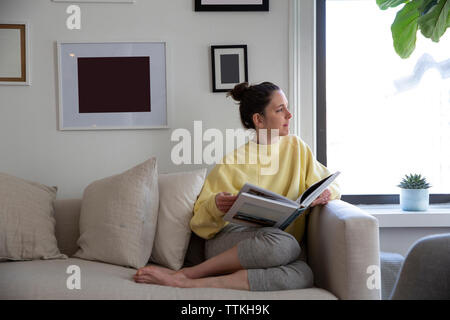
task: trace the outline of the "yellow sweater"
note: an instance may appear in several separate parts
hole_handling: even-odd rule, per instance
[[[311,185],[331,174],[329,170],[316,160],[309,146],[297,136],[293,135],[280,137],[279,142],[269,145],[263,145],[250,141],[227,155],[223,158],[221,163],[216,165],[208,175],[198,198],[194,206],[194,214],[190,222],[190,226],[193,232],[205,239],[211,239],[225,226],[229,223],[223,220],[224,213],[217,208],[215,201],[216,194],[222,192],[237,194],[246,182],[256,185],[289,198],[295,200]],[[303,237],[305,226],[305,213],[294,221],[285,231],[293,235],[300,242]],[[340,189],[335,180],[329,187],[331,194],[331,200],[340,199]]]

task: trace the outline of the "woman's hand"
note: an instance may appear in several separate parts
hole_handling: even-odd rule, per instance
[[[312,202],[311,207],[313,207],[317,205],[326,205],[330,199],[331,193],[329,190],[330,189],[326,189],[317,199]]]
[[[215,200],[217,208],[225,214],[231,207],[237,198],[237,196],[233,196],[231,193],[225,192],[221,192],[216,195]]]

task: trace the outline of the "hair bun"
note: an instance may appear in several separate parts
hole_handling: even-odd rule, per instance
[[[248,89],[249,88],[249,84],[248,82],[245,82],[238,84],[231,90],[227,93],[227,97],[231,95],[233,99],[237,101],[241,101],[242,100],[245,93]]]

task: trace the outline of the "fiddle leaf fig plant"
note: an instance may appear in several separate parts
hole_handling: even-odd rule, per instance
[[[403,4],[403,7],[397,12],[396,17],[391,27],[391,29],[395,50],[400,57],[404,59],[408,58],[415,50],[417,35],[417,31],[420,30],[423,36],[437,43],[450,26],[450,0],[376,0],[377,5],[381,10],[385,10],[397,7]]]

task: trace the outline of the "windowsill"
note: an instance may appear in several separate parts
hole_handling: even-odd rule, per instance
[[[444,204],[430,204],[428,211],[404,211],[401,209],[399,204],[373,205],[357,205],[357,207],[377,218],[380,227],[433,227],[450,228],[450,203]]]

